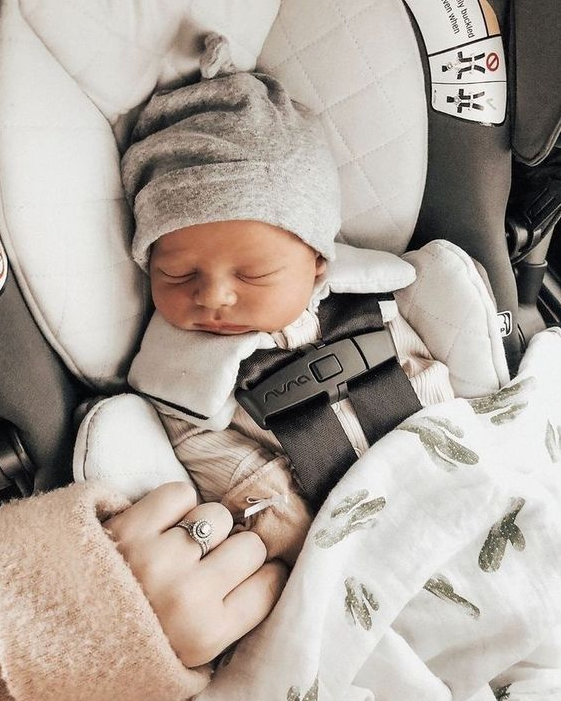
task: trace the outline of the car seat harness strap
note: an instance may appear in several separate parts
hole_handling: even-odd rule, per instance
[[[393,299],[392,294],[369,294],[333,293],[320,303],[318,314],[322,340],[294,350],[272,349],[258,350],[241,363],[235,398],[261,428],[272,430],[289,457],[304,492],[312,505],[319,507],[328,493],[357,459],[356,453],[330,405],[348,397],[370,445],[422,407],[398,360],[389,330],[384,326],[379,301]]]

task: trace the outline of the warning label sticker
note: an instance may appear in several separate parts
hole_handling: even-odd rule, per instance
[[[506,81],[506,70],[501,37],[491,37],[459,48],[455,48],[429,57],[431,79],[433,83],[451,83],[460,85],[469,82],[487,82]]]
[[[432,105],[435,110],[470,121],[481,122],[491,124],[501,123],[504,119],[507,93],[506,95],[506,82],[466,83],[461,86],[446,84],[432,84]]]
[[[487,0],[405,0],[417,20],[428,54],[432,91],[431,105],[435,110],[461,119],[489,124],[500,124],[505,120],[507,101],[507,81],[503,44],[496,15]]]
[[[478,0],[406,0],[421,29],[427,50],[429,55],[458,45],[485,38],[489,35],[484,15]]]

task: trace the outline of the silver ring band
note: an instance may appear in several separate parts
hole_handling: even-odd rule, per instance
[[[210,538],[214,530],[212,523],[204,519],[199,519],[195,521],[190,521],[186,519],[183,519],[175,525],[186,530],[194,541],[197,542],[201,549],[202,557],[206,555],[209,549]]]

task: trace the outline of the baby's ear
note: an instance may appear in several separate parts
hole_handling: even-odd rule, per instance
[[[325,272],[327,266],[327,262],[326,260],[321,254],[317,253],[316,260],[316,277],[318,277]]]

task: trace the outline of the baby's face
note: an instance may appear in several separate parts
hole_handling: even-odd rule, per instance
[[[181,329],[211,332],[218,334],[239,334],[251,331],[278,331],[297,319],[309,303],[316,278],[325,270],[325,261],[319,254],[293,234],[274,226],[256,221],[237,220],[197,225],[178,230],[160,237],[152,247],[150,262],[150,275],[153,301],[157,309],[168,322]]]

